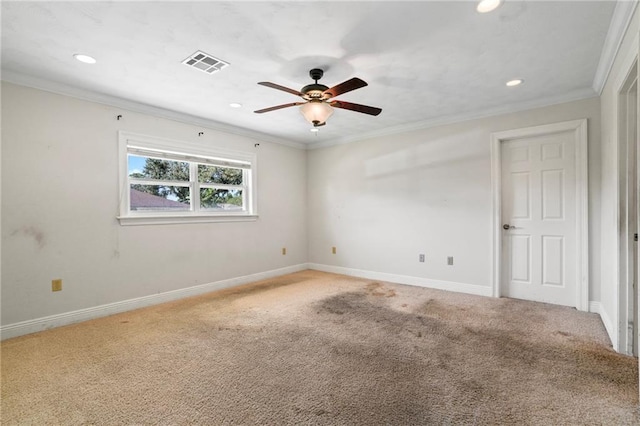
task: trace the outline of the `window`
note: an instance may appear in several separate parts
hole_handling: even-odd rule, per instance
[[[120,156],[120,223],[124,225],[138,224],[229,221],[255,220],[257,216],[255,198],[255,175],[256,161],[255,154],[226,151],[200,144],[174,141],[124,132],[119,133]]]

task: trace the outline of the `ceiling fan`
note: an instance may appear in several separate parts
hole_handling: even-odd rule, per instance
[[[316,68],[309,71],[309,75],[316,82],[305,86],[299,91],[276,84],[268,82],[259,82],[258,84],[290,93],[299,96],[307,102],[296,102],[275,106],[254,111],[256,113],[263,113],[289,107],[302,105],[300,109],[305,119],[316,127],[325,125],[327,120],[333,113],[333,108],[338,108],[350,110],[375,116],[379,115],[383,111],[379,108],[336,100],[331,99],[347,92],[367,86],[366,82],[358,78],[353,78],[330,88],[317,82],[325,72],[321,69]]]

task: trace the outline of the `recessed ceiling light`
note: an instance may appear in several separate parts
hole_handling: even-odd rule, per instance
[[[238,103],[231,103],[228,105],[232,108],[241,108],[242,106],[242,104]]]
[[[73,54],[74,58],[81,62],[89,64],[94,64],[97,62],[96,59],[90,56],[82,54]]]
[[[520,79],[514,79],[507,82],[506,85],[510,87],[517,86],[523,83],[524,80]]]
[[[476,10],[480,13],[485,13],[490,12],[494,10],[501,5],[502,1],[503,0],[481,0],[478,4]]]

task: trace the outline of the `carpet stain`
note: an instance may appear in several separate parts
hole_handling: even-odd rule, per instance
[[[370,295],[378,297],[395,297],[396,293],[394,289],[385,288],[383,284],[377,282],[373,282],[366,285],[365,288]]]
[[[259,283],[255,286],[217,293],[2,342],[2,424],[213,424],[416,425],[421,424],[528,425],[639,424],[637,401],[638,360],[615,353],[603,342],[606,337],[597,317],[568,309],[510,300],[485,298],[377,282],[315,272],[306,272]],[[263,306],[241,304],[237,301],[249,296],[271,301]],[[284,289],[300,286],[298,294],[290,291],[277,303]],[[312,300],[297,296],[304,293],[322,295]]]
[[[381,283],[377,282],[371,282],[367,284],[366,284],[365,288],[370,291],[380,288],[382,285]]]
[[[536,324],[546,324],[546,319],[533,308],[523,310],[518,306],[505,305],[475,308],[467,306],[456,306],[434,298],[428,299],[411,313],[395,310],[385,304],[384,299],[366,298],[373,288],[379,291],[380,285],[366,287],[367,292],[352,292],[329,297],[319,303],[317,312],[325,314],[328,319],[337,314],[350,319],[339,324],[354,335],[354,339],[341,344],[354,346],[345,353],[358,352],[356,359],[366,360],[366,353],[360,352],[358,323],[366,321],[369,340],[381,335],[376,352],[377,363],[383,358],[398,360],[398,350],[411,360],[412,372],[408,375],[420,382],[422,367],[437,373],[430,374],[426,382],[441,384],[436,393],[441,396],[448,395],[461,403],[470,404],[470,410],[463,415],[451,414],[447,417],[432,417],[433,422],[476,422],[479,413],[485,413],[483,419],[492,418],[490,422],[544,424],[563,411],[561,402],[571,395],[580,395],[584,393],[602,392],[601,398],[611,404],[632,407],[637,399],[637,360],[621,355],[602,345],[573,338],[571,332],[555,331],[552,335],[560,336],[563,340],[546,339],[536,333]],[[583,423],[577,419],[588,418],[597,410],[590,406],[571,409],[577,423]],[[484,410],[485,405],[497,400],[512,408]],[[505,318],[510,312],[514,317],[494,328],[481,321],[489,319],[495,322]],[[627,410],[624,424],[639,420]],[[532,389],[545,389],[542,393],[531,395]],[[407,348],[408,337],[412,338],[412,348]],[[517,406],[517,416],[510,412]]]
[[[433,299],[430,299],[425,302],[418,308],[418,312],[424,313],[429,316],[438,317],[444,317],[448,315],[451,311],[448,306],[445,305],[438,301]]]

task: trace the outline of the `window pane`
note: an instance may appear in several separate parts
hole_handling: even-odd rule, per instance
[[[237,211],[243,211],[243,203],[242,190],[212,189],[214,188],[200,188],[200,197],[201,209],[214,210]]]
[[[128,154],[128,171],[129,177],[177,181],[189,181],[189,163],[183,162],[146,157]]]
[[[153,185],[134,185],[130,186],[130,211],[186,211],[190,210],[190,195],[188,187]]]
[[[238,185],[242,185],[242,178],[243,176],[242,169],[205,165],[200,164],[198,167],[198,176],[199,182],[204,183]]]

